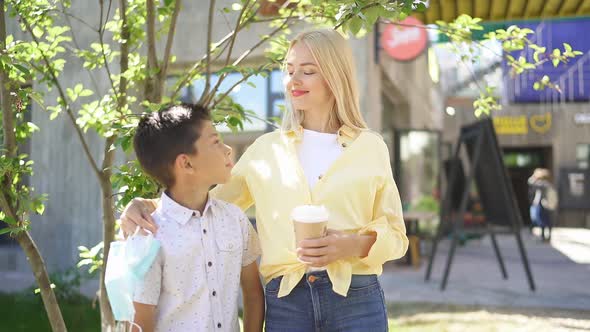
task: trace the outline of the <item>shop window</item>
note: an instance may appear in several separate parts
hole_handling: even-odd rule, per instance
[[[505,166],[508,168],[531,168],[542,167],[542,157],[537,153],[524,151],[522,152],[506,152],[503,154],[504,158],[503,158]]]
[[[441,165],[441,150],[440,133],[436,131],[414,130],[397,130],[395,134],[395,162],[394,167],[395,173],[395,177],[399,190],[403,206],[405,210],[428,210],[428,212],[438,212],[438,208],[434,202],[437,202],[440,196],[439,189],[439,181]]]
[[[576,149],[576,155],[577,167],[583,169],[587,169],[589,168],[590,158],[590,144],[577,144]]]

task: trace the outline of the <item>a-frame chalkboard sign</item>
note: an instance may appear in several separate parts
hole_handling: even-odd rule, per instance
[[[452,160],[448,165],[446,194],[443,200],[440,222],[434,240],[425,277],[427,282],[430,278],[438,243],[443,235],[449,230],[451,238],[451,246],[448,255],[440,290],[445,290],[454,254],[459,238],[466,233],[490,234],[494,250],[504,279],[507,279],[507,272],[496,239],[496,234],[513,234],[516,239],[531,291],[535,291],[535,285],[523,243],[520,233],[523,223],[514,195],[507,171],[503,163],[502,155],[491,119],[489,118],[462,127]],[[464,228],[464,217],[467,207],[470,189],[474,183],[476,185],[485,218],[484,226],[474,229]],[[465,156],[466,166],[464,169],[461,156]],[[462,147],[466,153],[461,154]]]

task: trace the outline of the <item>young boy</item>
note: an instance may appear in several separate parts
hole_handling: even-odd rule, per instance
[[[155,237],[161,244],[161,248],[154,262],[135,292],[134,301],[135,311],[135,323],[141,326],[143,332],[154,331],[239,331],[238,311],[239,283],[243,292],[245,331],[261,331],[264,313],[264,296],[259,277],[256,260],[260,253],[257,236],[248,219],[238,207],[209,197],[209,190],[213,185],[223,183],[229,179],[232,165],[230,158],[231,148],[223,144],[211,121],[209,112],[201,106],[183,104],[170,107],[141,119],[134,138],[134,146],[137,157],[144,171],[162,184],[166,189],[152,217],[159,227]]]

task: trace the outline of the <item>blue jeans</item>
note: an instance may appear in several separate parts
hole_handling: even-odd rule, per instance
[[[350,288],[346,297],[339,295],[332,290],[332,284],[325,270],[307,273],[289,295],[281,298],[277,297],[282,277],[275,278],[265,286],[266,310],[265,324],[267,332],[299,332],[340,331],[353,332],[357,331],[370,332],[377,332],[388,331],[387,315],[383,291],[380,285],[376,275],[353,275]]]
[[[532,204],[530,207],[530,213],[531,221],[533,226],[546,227],[551,227],[551,222],[550,215],[549,211],[544,208],[541,204]]]

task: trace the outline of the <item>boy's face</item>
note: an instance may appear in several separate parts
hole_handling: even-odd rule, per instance
[[[233,165],[230,157],[232,149],[223,143],[211,121],[205,121],[202,125],[200,138],[194,143],[197,153],[185,156],[188,163],[188,167],[183,167],[183,173],[187,176],[186,180],[190,181],[193,180],[210,185],[219,184],[227,182],[230,176]]]

